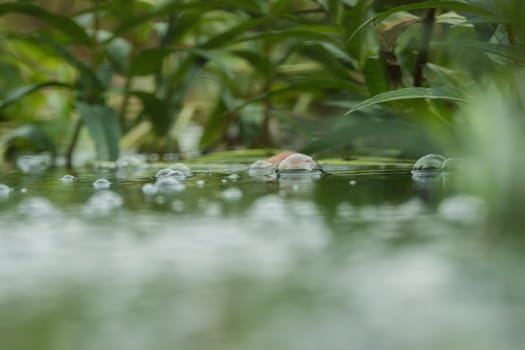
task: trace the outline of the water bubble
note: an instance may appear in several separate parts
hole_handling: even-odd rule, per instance
[[[4,199],[8,198],[12,190],[10,187],[4,184],[0,184],[0,199]]]
[[[28,217],[35,218],[50,218],[59,216],[60,212],[49,200],[42,198],[37,197],[33,197],[25,200],[18,206],[19,213]]]
[[[24,194],[27,193],[27,189],[26,188],[22,188],[21,187],[20,192]]]
[[[232,181],[236,181],[238,180],[240,176],[238,174],[234,173],[230,175],[227,178]]]
[[[178,160],[181,157],[178,154],[174,153],[167,153],[163,155],[163,160],[167,162],[170,162]]]
[[[195,182],[198,187],[200,188],[204,187],[205,183],[205,181],[203,180],[198,180]]]
[[[142,155],[124,155],[118,159],[116,163],[119,168],[135,167],[139,167],[143,166],[146,161],[146,157]]]
[[[154,177],[157,178],[169,176],[172,170],[168,168],[164,168],[164,169],[159,170],[155,175]]]
[[[16,161],[17,167],[25,174],[29,174],[40,173],[44,171],[51,166],[52,158],[49,154],[41,154],[39,155],[24,155],[17,158]]]
[[[258,160],[253,163],[252,163],[248,169],[248,174],[251,176],[263,176],[272,174],[275,169],[274,165],[270,162],[263,160]]]
[[[152,154],[148,154],[147,157],[147,161],[152,162],[158,162],[160,158],[159,155],[160,154],[153,153]]]
[[[186,164],[178,162],[170,166],[169,168],[176,171],[180,171],[185,175],[183,176],[188,177],[192,176],[192,172],[191,170]]]
[[[226,178],[222,178],[224,179],[221,179],[221,181],[223,184],[227,183],[228,180]]]
[[[185,189],[185,185],[181,183],[176,179],[172,177],[160,177],[155,184],[156,187],[159,192],[179,192],[184,190]]]
[[[144,194],[148,195],[152,195],[156,194],[158,190],[156,185],[155,185],[151,183],[147,183],[142,186],[142,190]]]
[[[436,154],[428,154],[418,159],[415,163],[412,169],[412,173],[421,171],[426,172],[441,172],[443,166],[443,162],[444,162],[446,158],[444,156]]]
[[[172,170],[172,171],[169,176],[173,177],[178,180],[181,181],[185,180],[186,178],[186,176],[184,172],[179,170]]]
[[[76,177],[72,175],[66,174],[68,175],[64,175],[59,181],[63,183],[71,183],[76,181]]]
[[[100,190],[109,189],[111,185],[111,182],[108,180],[104,178],[99,178],[101,179],[98,179],[93,182],[93,186],[96,190]]]
[[[226,190],[222,192],[222,198],[223,198],[228,201],[236,201],[242,198],[243,194],[243,193],[239,188],[231,187],[233,188],[226,189]]]
[[[311,157],[307,155],[299,153],[295,153],[288,156],[281,161],[278,165],[278,171],[295,171],[299,170],[304,171],[309,171],[320,170],[320,167],[315,160]]]
[[[112,191],[108,190],[105,190],[94,193],[83,209],[85,214],[91,216],[107,216],[112,213],[116,209],[122,207],[123,203],[122,197],[118,194]]]
[[[355,180],[350,180],[349,183],[351,186],[355,186],[357,183],[357,181]]]
[[[160,178],[167,177],[172,177],[180,181],[181,181],[185,180],[186,176],[184,172],[180,170],[174,170],[169,168],[165,168],[160,170],[159,170],[154,177],[158,179]]]

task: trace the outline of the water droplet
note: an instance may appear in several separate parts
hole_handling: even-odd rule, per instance
[[[225,178],[224,178],[220,181],[224,184],[225,182],[226,184],[228,180]]]
[[[243,194],[243,193],[239,188],[231,187],[233,188],[226,189],[226,190],[222,192],[222,196],[225,200],[232,201],[236,201],[242,198]]]
[[[104,178],[99,178],[101,179],[98,179],[93,182],[93,186],[96,190],[100,190],[109,189],[111,185],[111,182],[108,180]]]
[[[270,162],[263,160],[258,160],[253,163],[250,166],[248,170],[248,174],[251,176],[263,176],[272,174],[275,169],[274,165]]]
[[[307,171],[320,170],[320,167],[315,160],[311,157],[307,155],[299,153],[295,153],[288,156],[281,161],[278,165],[278,170],[281,171],[298,171],[296,170]]]
[[[148,195],[152,195],[156,194],[158,190],[156,185],[155,185],[151,183],[147,183],[142,186],[142,190],[144,194]]]
[[[0,184],[0,199],[4,199],[8,198],[11,192],[11,188],[8,186],[4,184]]]
[[[22,188],[21,187],[20,192],[24,194],[27,193],[27,189],[26,188]]]
[[[164,168],[164,169],[159,170],[155,175],[154,177],[157,178],[169,176],[172,170],[168,168]]]
[[[172,177],[160,177],[155,184],[156,187],[159,192],[179,192],[184,190],[185,189],[185,185],[181,183],[176,179]]]
[[[240,176],[238,174],[234,173],[230,175],[227,178],[232,181],[236,181],[238,180]]]
[[[439,172],[442,170],[443,164],[446,158],[444,156],[436,154],[428,154],[418,159],[412,168],[412,172],[424,171],[425,172]]]
[[[76,181],[76,177],[68,174],[69,175],[64,175],[59,181],[63,183],[71,183]]]
[[[195,182],[198,187],[200,188],[204,187],[205,183],[205,181],[203,180],[198,180]]]
[[[178,162],[170,166],[169,168],[173,170],[180,171],[184,174],[185,177],[189,177],[192,176],[192,172],[191,170],[186,164]]]
[[[48,154],[41,154],[37,155],[26,155],[18,157],[16,161],[17,167],[25,174],[41,173],[47,169],[51,165],[52,161],[52,157]]]
[[[147,157],[147,161],[152,162],[158,162],[160,158],[158,154],[152,153],[154,154],[148,154]]]
[[[355,186],[357,182],[356,180],[350,180],[349,183],[351,186]]]
[[[185,180],[186,176],[183,171],[179,170],[174,170],[169,168],[165,168],[160,170],[156,173],[155,178],[159,179],[160,178],[171,177],[181,181]]]

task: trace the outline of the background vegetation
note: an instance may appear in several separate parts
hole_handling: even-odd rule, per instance
[[[65,155],[69,164],[77,141],[87,134],[95,144],[97,159],[116,160],[121,149],[154,152],[206,151],[244,147],[275,147],[299,149],[312,153],[326,152],[344,156],[356,154],[374,154],[413,157],[433,151],[455,154],[477,140],[476,150],[503,140],[492,124],[508,128],[500,132],[521,135],[525,93],[522,72],[525,4],[518,0],[423,1],[321,0],[75,0],[69,1],[42,0],[38,1],[0,1],[0,20],[0,132],[4,154],[8,158],[27,152],[44,151]],[[490,101],[490,109],[474,107],[492,100],[499,101],[497,115],[488,115],[495,107]],[[500,152],[515,151],[507,147]]]

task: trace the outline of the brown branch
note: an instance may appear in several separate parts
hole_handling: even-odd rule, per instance
[[[416,87],[419,87],[423,85],[424,78],[423,73],[424,68],[428,61],[428,54],[430,42],[432,36],[435,19],[436,9],[429,9],[426,13],[423,22],[423,33],[421,39],[420,50],[417,57],[415,66],[414,77],[414,81],[413,85]]]

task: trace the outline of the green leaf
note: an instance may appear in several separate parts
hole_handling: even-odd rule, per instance
[[[472,40],[461,40],[463,41],[442,42],[432,43],[432,47],[439,47],[453,49],[470,49],[481,50],[491,54],[497,55],[505,58],[513,60],[522,64],[525,64],[525,57],[523,48],[485,42]]]
[[[19,151],[28,151],[39,152],[48,151],[55,155],[55,145],[46,133],[36,125],[28,124],[29,125],[24,125],[13,130],[0,138],[0,145],[15,148]]]
[[[171,51],[165,48],[155,48],[151,49],[147,49],[141,52],[134,56],[131,62],[130,67],[128,73],[129,76],[140,76],[149,75],[158,71],[164,59]]]
[[[7,95],[4,99],[0,101],[0,109],[6,108],[8,106],[16,102],[26,96],[34,92],[44,88],[51,87],[56,87],[72,89],[73,87],[72,85],[65,83],[53,81],[49,81],[47,82],[37,83],[24,86],[16,89]]]
[[[393,14],[400,12],[422,9],[434,8],[447,9],[470,12],[484,16],[489,16],[493,15],[492,12],[480,7],[456,1],[428,1],[400,6],[384,12],[374,15],[364,22],[351,34],[347,40],[349,42],[364,28],[371,23],[381,21]]]
[[[117,159],[119,155],[119,144],[121,132],[118,115],[113,109],[103,105],[89,104],[81,102],[76,102],[76,108],[88,130],[92,139],[95,144],[97,160],[104,160],[113,161]]]
[[[182,3],[179,1],[163,1],[161,4],[154,7],[150,10],[120,22],[116,29],[113,32],[113,36],[105,40],[106,44],[128,31],[147,23],[151,22],[152,19],[163,16],[167,16],[173,13],[188,10],[193,10],[206,11],[216,8],[211,2],[206,1]]]
[[[284,30],[269,31],[255,34],[236,40],[235,43],[259,40],[273,40],[274,42],[291,39],[300,40],[317,41],[335,44],[338,47],[341,43],[340,36],[336,33],[330,33],[318,31],[314,28],[300,27],[292,28]]]
[[[128,93],[140,99],[143,106],[142,113],[148,117],[152,124],[153,131],[159,136],[164,136],[169,133],[173,119],[170,114],[168,101],[160,99],[152,93],[143,91],[131,91]]]
[[[317,92],[330,89],[345,90],[356,92],[362,94],[367,93],[361,87],[357,86],[346,80],[339,80],[335,79],[325,80],[306,79],[289,83],[288,85],[280,88],[276,88],[247,100],[235,107],[232,111],[237,111],[253,103],[266,100],[266,99],[286,94],[292,92]]]
[[[370,94],[375,95],[389,90],[389,82],[387,78],[385,64],[383,59],[379,57],[369,57],[366,61],[363,71]]]
[[[212,37],[207,41],[199,46],[200,48],[205,49],[210,49],[222,47],[230,43],[235,38],[251,29],[255,28],[264,24],[271,19],[267,17],[262,18],[258,18],[245,21],[222,33],[218,35]]]
[[[263,74],[268,74],[271,68],[271,65],[269,61],[267,56],[263,55],[251,50],[232,50],[231,53],[245,60],[256,70]]]
[[[477,24],[484,24],[488,23],[493,24],[509,24],[511,20],[496,16],[481,16],[477,17],[474,17],[460,22],[454,25],[453,26],[453,27],[466,25]]]
[[[88,66],[78,59],[69,51],[64,46],[48,37],[40,35],[19,35],[15,36],[8,36],[12,40],[20,40],[26,42],[30,42],[35,45],[50,48],[54,53],[62,58],[79,71],[80,79],[84,88],[91,91],[89,93],[94,93],[102,91],[103,87],[95,72],[91,70]]]
[[[415,99],[438,99],[449,100],[459,102],[468,102],[468,100],[457,96],[461,94],[455,90],[444,88],[428,88],[413,87],[409,88],[405,88],[381,93],[359,103],[344,114],[347,115],[356,111],[378,104],[393,101]]]
[[[0,16],[10,13],[16,13],[23,14],[34,17],[40,20],[48,22],[53,28],[65,34],[76,41],[78,43],[90,46],[92,45],[92,39],[80,25],[68,17],[55,14],[48,11],[43,8],[29,3],[12,2],[10,3],[4,3],[0,4]]]

